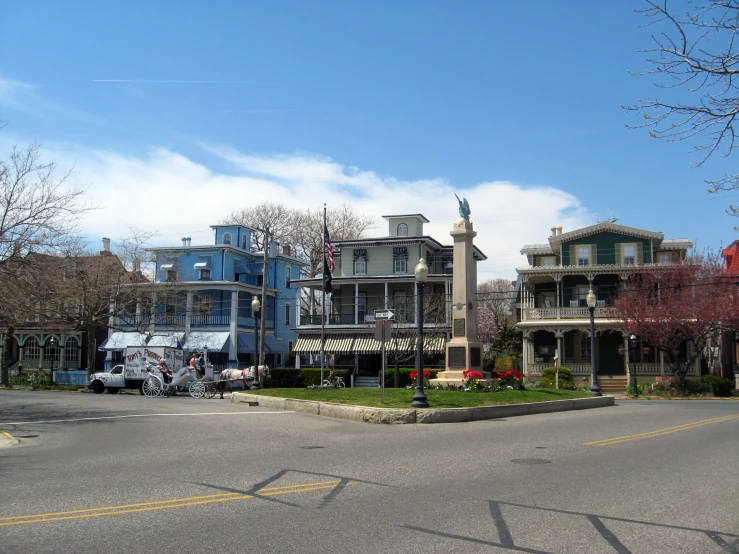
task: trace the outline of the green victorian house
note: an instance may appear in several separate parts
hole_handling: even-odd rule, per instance
[[[520,313],[518,327],[523,333],[523,369],[529,380],[540,377],[542,370],[553,365],[556,354],[560,365],[570,368],[577,384],[590,384],[591,362],[590,315],[585,299],[591,287],[597,299],[594,313],[596,336],[594,343],[596,362],[603,392],[625,390],[627,385],[627,371],[635,372],[649,380],[666,373],[662,355],[635,336],[631,341],[622,331],[621,321],[616,318],[614,302],[631,276],[655,266],[676,263],[684,259],[693,245],[688,239],[665,239],[663,233],[630,227],[608,221],[564,233],[561,227],[554,227],[547,243],[527,245],[520,252],[527,257],[529,266],[517,269]],[[696,375],[700,369],[696,363]]]

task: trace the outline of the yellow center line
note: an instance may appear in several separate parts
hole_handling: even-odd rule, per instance
[[[88,509],[0,518],[0,527],[16,525],[98,517],[129,513],[136,513],[226,502],[254,498],[254,496],[235,492],[212,495],[208,495],[168,500]],[[339,484],[340,480],[328,481],[268,488],[258,491],[259,496],[273,496],[329,489]]]
[[[617,437],[584,443],[586,445],[604,446],[626,442],[662,436],[681,431],[691,429],[710,424],[717,423],[734,419],[739,418],[739,414],[724,416],[695,422],[648,432],[637,434]]]

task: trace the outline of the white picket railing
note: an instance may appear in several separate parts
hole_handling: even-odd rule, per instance
[[[526,320],[533,319],[570,319],[575,318],[586,319],[590,317],[589,309],[586,307],[564,307],[560,308],[528,308],[524,309],[524,317]],[[616,309],[612,307],[597,307],[594,312],[594,317],[616,317],[617,313]]]
[[[629,368],[638,375],[660,375],[660,363],[633,363]],[[571,370],[572,375],[589,375],[591,372],[591,365],[588,361],[587,363],[567,363],[563,366]],[[553,363],[528,363],[529,371],[529,375],[540,375],[545,368],[553,367]]]

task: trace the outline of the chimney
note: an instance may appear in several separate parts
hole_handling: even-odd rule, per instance
[[[102,246],[101,255],[110,254],[110,238],[103,237],[102,240]]]
[[[557,229],[557,234],[560,235],[562,234],[563,227],[562,226],[558,226]]]
[[[550,236],[556,236],[557,234],[557,227],[552,227],[551,230],[552,235]]]
[[[187,237],[182,237],[182,246],[185,247],[187,246]]]
[[[191,245],[191,237],[187,237],[186,239],[187,243],[187,246],[190,247]]]
[[[268,251],[267,249],[268,257],[272,258],[276,257],[279,251],[279,243],[275,241],[270,241]]]
[[[283,255],[286,256],[291,256],[291,249],[290,245],[284,245],[283,248]]]

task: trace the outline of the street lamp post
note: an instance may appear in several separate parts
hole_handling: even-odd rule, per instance
[[[423,296],[424,284],[428,275],[428,267],[425,260],[421,258],[415,268],[416,289],[417,295],[416,294],[417,307],[416,311],[417,327],[417,337],[416,366],[417,370],[416,389],[411,406],[418,408],[425,408],[429,407],[425,393],[424,395],[423,378],[423,321],[424,317],[423,306]]]
[[[630,372],[633,377],[634,392],[634,396],[638,397],[637,375],[636,374],[635,364],[633,362],[633,358],[636,351],[636,347],[638,343],[638,336],[631,334],[629,341],[629,354]]]
[[[55,380],[54,377],[54,348],[56,344],[56,339],[52,336],[49,340],[49,344],[51,352],[50,353],[50,360],[51,364],[50,369],[50,381],[53,385]]]
[[[595,396],[600,396],[602,395],[598,380],[596,360],[595,343],[594,312],[597,303],[597,299],[591,287],[586,296],[586,302],[589,310],[590,316],[591,348],[591,386],[590,393]]]
[[[261,304],[258,297],[254,295],[251,303],[252,315],[254,319],[254,333],[255,337],[254,342],[254,378],[251,386],[251,390],[256,390],[260,388],[258,363],[259,351],[259,327],[258,325],[261,308]]]

